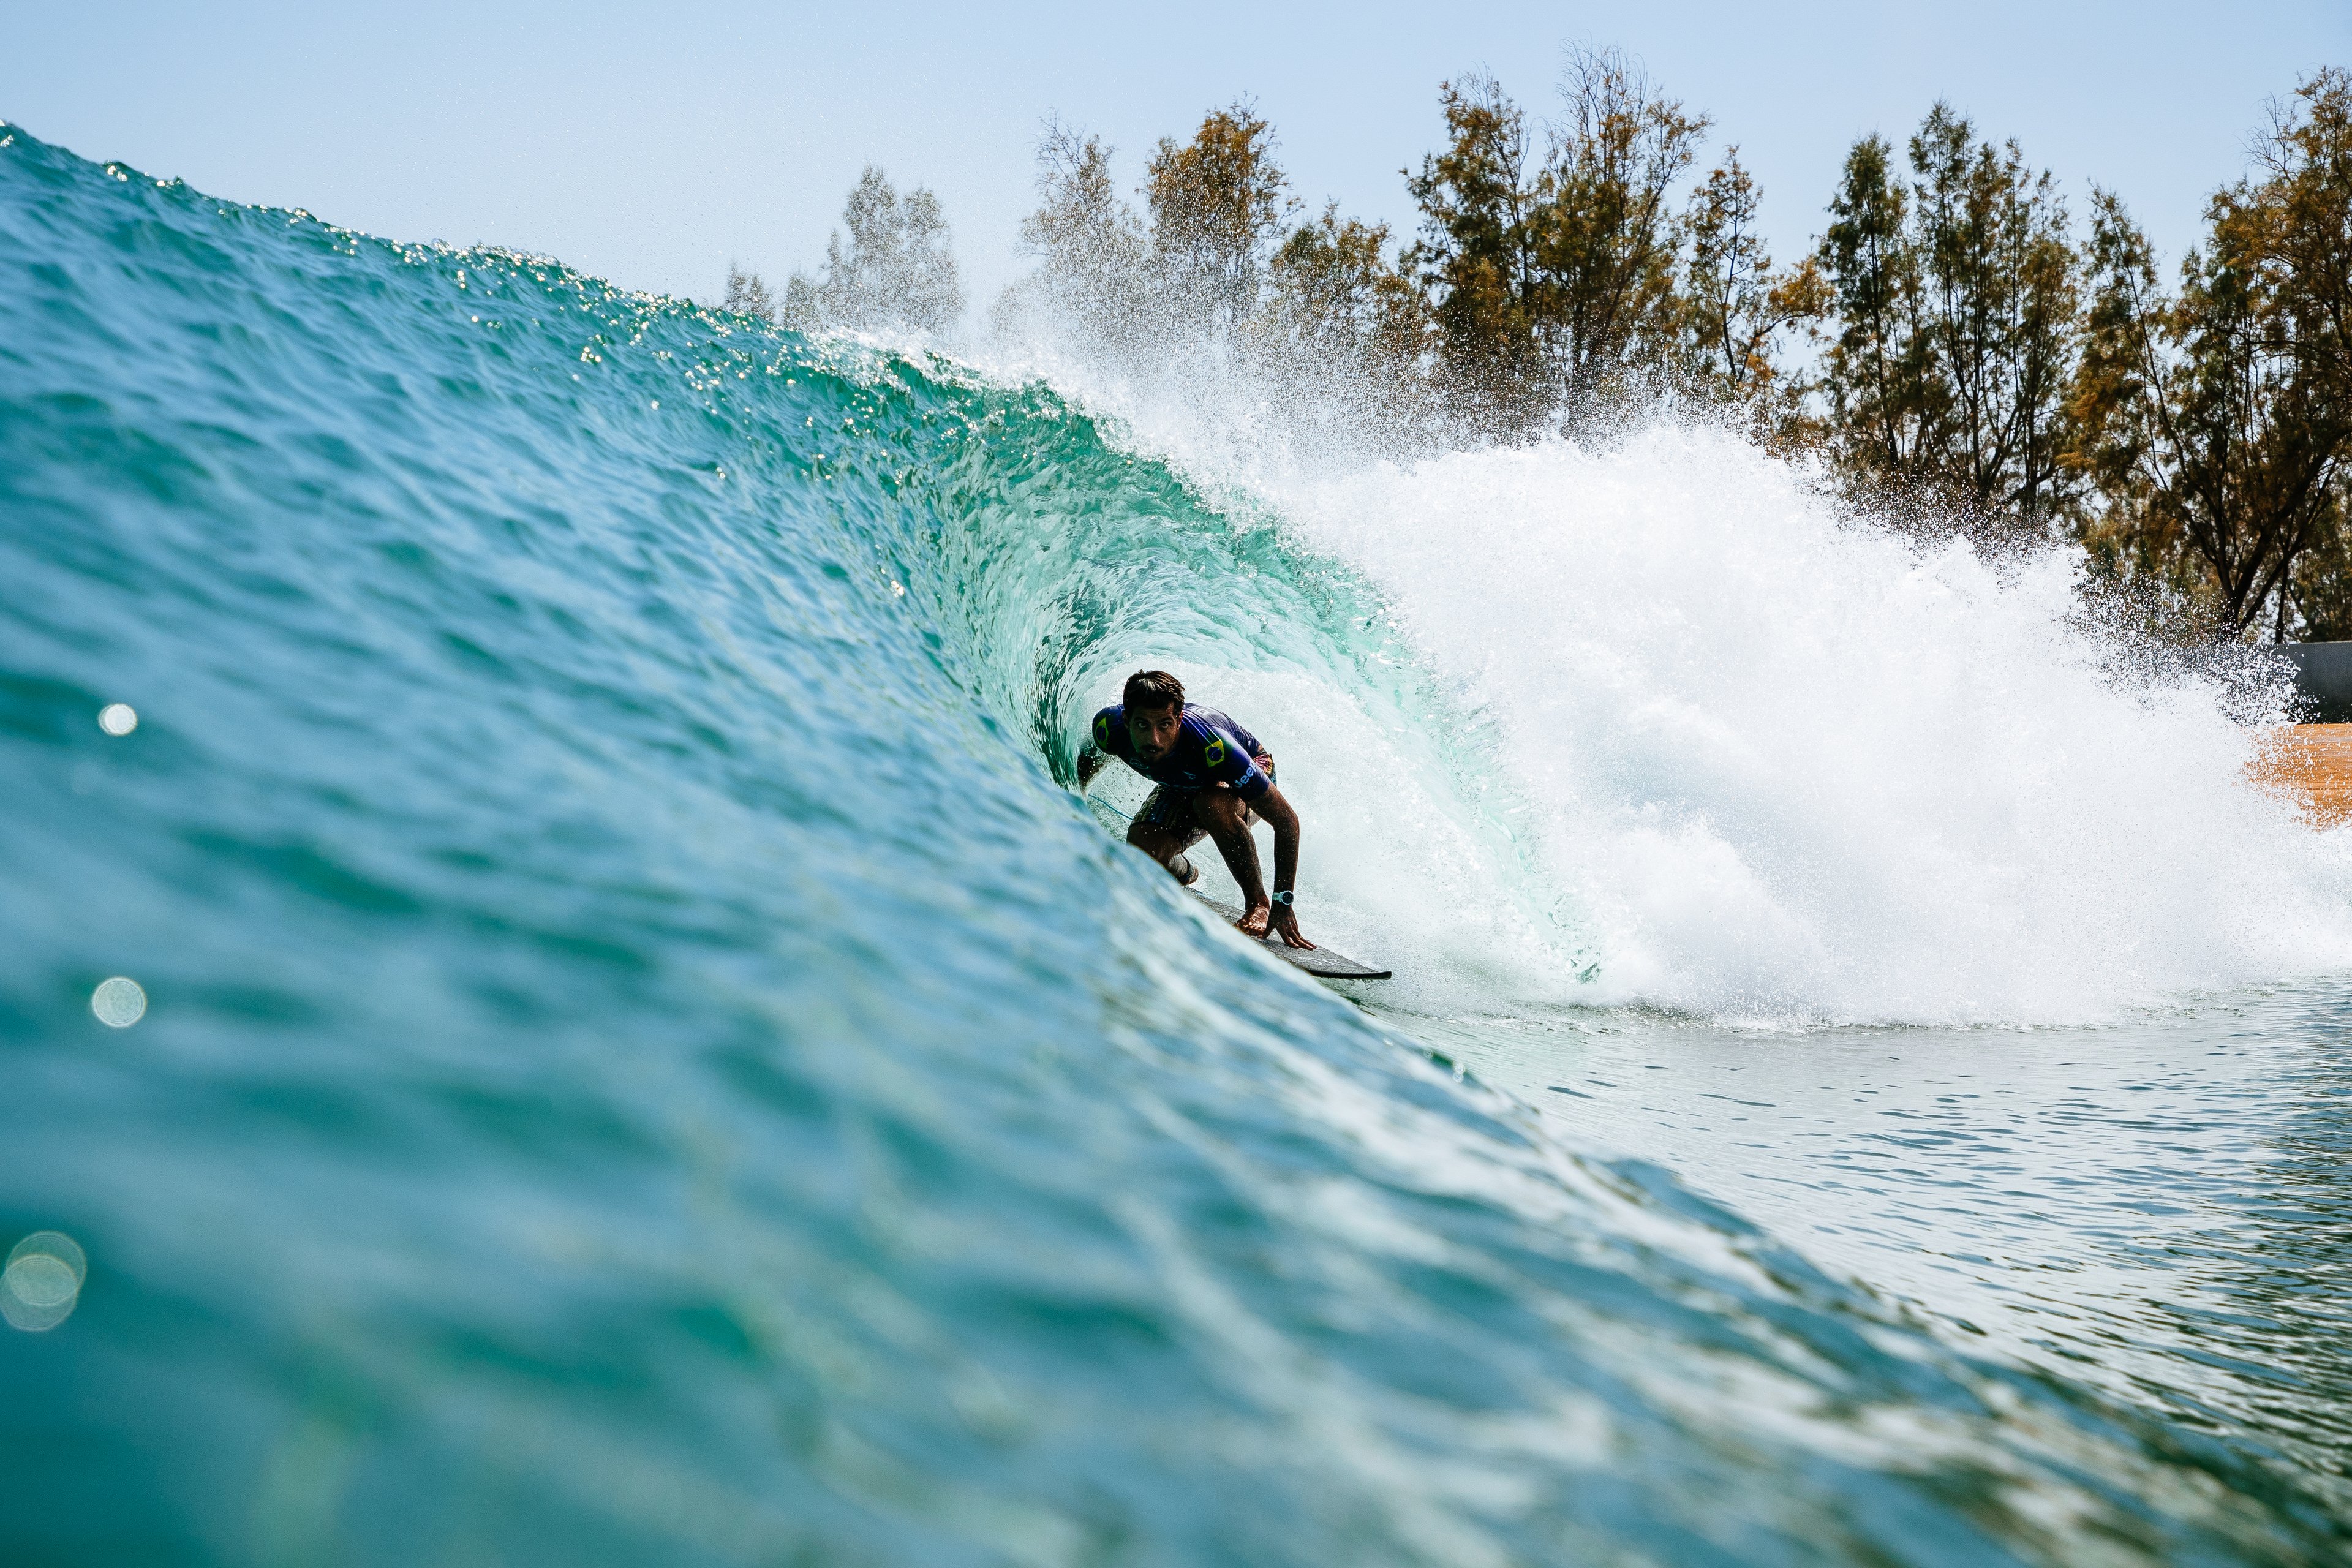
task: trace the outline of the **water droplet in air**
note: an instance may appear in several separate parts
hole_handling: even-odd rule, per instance
[[[102,1023],[116,1028],[129,1027],[142,1017],[147,1006],[147,997],[142,988],[134,981],[126,977],[117,976],[105,980],[94,991],[91,1001],[92,1011]]]
[[[138,726],[138,715],[129,704],[117,702],[106,705],[99,714],[99,724],[107,734],[119,737],[130,734]]]

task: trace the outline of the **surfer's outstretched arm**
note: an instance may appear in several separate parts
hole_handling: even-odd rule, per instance
[[[1234,791],[1219,790],[1203,791],[1197,809],[1201,818],[1216,843],[1244,898],[1245,913],[1236,926],[1245,934],[1262,938],[1271,926],[1289,946],[1309,950],[1316,945],[1302,936],[1291,908],[1272,902],[1264,885],[1255,842],[1248,831],[1248,812],[1254,810],[1274,826],[1276,835],[1276,884],[1278,891],[1295,886],[1300,835],[1298,816],[1276,786],[1270,785],[1246,805]]]
[[[1076,762],[1076,776],[1079,792],[1084,793],[1089,784],[1093,776],[1102,769],[1106,760],[1103,753],[1091,748],[1080,750]]]

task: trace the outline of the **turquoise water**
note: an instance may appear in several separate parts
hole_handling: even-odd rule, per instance
[[[2352,1105],[2344,1089],[2352,987],[2326,972],[2143,998],[2102,1022],[1853,1020],[1762,1028],[1706,1001],[1607,990],[1635,967],[1589,889],[1547,893],[1540,772],[1495,763],[1498,719],[1370,547],[1351,558],[1315,517],[1236,503],[1038,384],[797,338],[503,253],[396,246],[77,158],[17,129],[0,136],[0,1240],[56,1232],[87,1258],[68,1313],[0,1334],[0,1538],[10,1563],[2319,1563],[2352,1550]],[[1302,981],[1213,929],[1175,889],[1066,785],[1083,717],[1128,668],[1162,658],[1248,695],[1324,846],[1487,868],[1514,946],[1459,953],[1341,876],[1316,929],[1422,978],[1359,995]],[[110,976],[142,987],[144,1016],[110,1027],[92,997]],[[1359,766],[1370,736],[1412,807],[1388,810]],[[1843,995],[1792,971],[1749,1000]],[[1270,705],[1314,693],[1345,722]]]

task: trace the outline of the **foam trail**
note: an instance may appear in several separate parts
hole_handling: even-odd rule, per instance
[[[2342,836],[2318,836],[2244,781],[2253,736],[2223,716],[2214,689],[2193,679],[2138,689],[2111,678],[2112,652],[2075,624],[2075,563],[2063,552],[2000,573],[1963,545],[1935,551],[1841,519],[1788,467],[1717,432],[1654,424],[1605,452],[1566,444],[1462,455],[1289,488],[1282,500],[1301,538],[1370,576],[1460,701],[1491,720],[1490,765],[1525,807],[1544,893],[1567,897],[1602,956],[1590,997],[1773,1021],[2076,1022],[2183,994],[2352,961],[2351,873]]]

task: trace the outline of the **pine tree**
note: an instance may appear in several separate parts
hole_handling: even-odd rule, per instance
[[[1133,342],[1141,326],[1149,286],[1145,275],[1148,243],[1140,218],[1118,192],[1109,168],[1112,151],[1095,136],[1050,120],[1036,147],[1038,207],[1024,219],[1019,233],[1023,247],[1040,261],[1037,276],[1010,292],[999,310],[1018,309],[1024,300],[1042,300],[1056,321],[1087,331],[1099,341]]]
[[[1776,272],[1759,231],[1760,195],[1734,146],[1695,192],[1682,221],[1689,241],[1680,288],[1680,379],[1701,400],[1742,410],[1754,432],[1770,441],[1801,442],[1811,435],[1800,407],[1804,384],[1780,363],[1776,351],[1780,334],[1827,312],[1828,286],[1814,258],[1807,257],[1788,273]]]
[[[728,273],[722,308],[730,312],[751,315],[772,322],[777,319],[776,305],[768,289],[757,272],[745,272],[730,261]]]
[[[2342,605],[2326,598],[2339,574],[2344,483],[2352,438],[2325,355],[2291,329],[2299,279],[2276,251],[2276,186],[2241,183],[2212,198],[2207,243],[2184,259],[2178,295],[2162,290],[2151,247],[2112,194],[2099,194],[2092,243],[2097,283],[2074,403],[2083,428],[2074,460],[2097,481],[2102,506],[2084,533],[2095,560],[2118,577],[2167,588],[2211,635],[2235,639],[2263,627],[2281,641],[2304,625],[2342,625]],[[2297,616],[2298,573],[2303,591],[2318,602]]]
[[[1427,321],[1421,296],[1410,279],[1387,263],[1388,228],[1339,216],[1337,202],[1328,203],[1318,222],[1296,227],[1272,258],[1261,329],[1282,337],[1326,364],[1377,374],[1394,383],[1417,370]]]
[[[1597,395],[1645,380],[1671,356],[1677,315],[1674,272],[1680,237],[1668,202],[1674,186],[1694,161],[1710,121],[1664,96],[1619,50],[1572,49],[1561,90],[1568,117],[1554,131],[1533,221],[1534,316],[1559,394],[1572,410]]]
[[[1419,175],[1407,174],[1408,189],[1422,213],[1421,236],[1403,258],[1431,302],[1439,385],[1446,395],[1467,406],[1475,424],[1496,434],[1517,434],[1545,412],[1542,353],[1534,314],[1536,286],[1535,233],[1530,218],[1542,195],[1528,169],[1529,150],[1524,113],[1490,75],[1475,74],[1441,85],[1441,102],[1449,140],[1444,151],[1425,157]]]
[[[1670,205],[1673,189],[1694,161],[1708,122],[1662,94],[1618,51],[1574,50],[1561,83],[1564,119],[1549,132],[1544,158],[1532,165],[1525,114],[1491,77],[1476,74],[1441,89],[1449,144],[1407,182],[1422,215],[1421,237],[1406,256],[1429,297],[1442,383],[1490,431],[1521,436],[1558,412],[1580,415],[1657,380],[1673,359],[1684,316],[1675,285],[1682,234]]]
[[[1893,151],[1883,138],[1874,134],[1856,142],[1848,153],[1841,183],[1828,208],[1832,222],[1818,250],[1829,284],[1838,327],[1822,363],[1822,386],[1827,400],[1828,449],[1850,481],[1874,492],[1895,490],[1915,480],[1941,415],[1929,375],[1930,338],[1923,329],[1920,268],[1909,228],[1909,191],[1893,167]]]
[[[1923,363],[1933,382],[1931,400],[1940,412],[1922,463],[1939,488],[1980,517],[2004,516],[2039,523],[2062,501],[2065,477],[2057,458],[2067,444],[2063,403],[2079,311],[2076,254],[2067,238],[2067,217],[2050,174],[2031,172],[2017,143],[1973,143],[1970,122],[1938,102],[1912,140],[1918,255],[1928,352]]]
[[[2352,71],[2331,67],[2301,84],[2293,100],[2275,106],[2271,130],[2259,147],[2258,161],[2266,176],[2261,187],[2266,248],[2281,274],[2280,322],[2338,400],[2352,405]]]
[[[796,270],[788,280],[781,319],[799,330],[909,328],[937,332],[952,326],[961,311],[962,300],[947,225],[937,197],[919,185],[902,198],[879,167],[867,164],[845,202],[843,217],[847,241],[838,230],[829,237],[823,276],[814,279]]]
[[[2080,326],[2080,256],[2069,238],[2067,216],[2052,175],[2030,170],[2017,143],[1978,142],[1967,119],[1938,102],[1909,142],[1910,183],[1895,172],[1892,149],[1875,135],[1853,146],[1819,253],[1838,324],[1822,367],[1828,451],[1857,493],[1877,501],[1931,502],[1977,527],[2043,531],[2071,504],[2076,470],[2061,460],[2072,443],[2066,400]]]
[[[1148,166],[1144,191],[1150,214],[1154,257],[1173,288],[1219,310],[1230,326],[1248,317],[1257,303],[1264,268],[1286,220],[1296,208],[1275,157],[1273,127],[1244,100],[1207,114],[1189,143],[1162,138]]]
[[[1036,149],[1039,207],[1024,219],[1020,230],[1023,245],[1051,269],[1073,272],[1098,269],[1106,265],[1139,261],[1144,247],[1140,225],[1131,208],[1118,196],[1110,171],[1111,150],[1095,136],[1050,120]]]
[[[2281,323],[2338,415],[2352,421],[2352,71],[2331,67],[2300,84],[2293,100],[2275,107],[2270,133],[2260,146],[2259,162],[2265,174],[2268,246],[2283,276]],[[2330,512],[2289,578],[2289,591],[2304,637],[2332,639],[2352,638],[2352,536],[2347,536],[2346,482],[2340,462]]]

